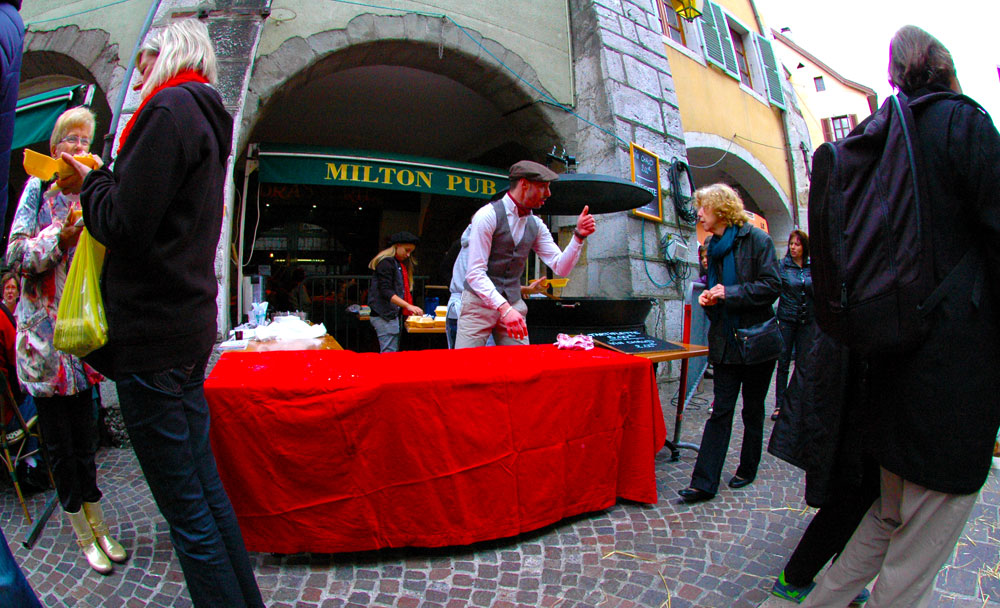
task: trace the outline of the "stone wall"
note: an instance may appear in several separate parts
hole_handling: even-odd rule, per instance
[[[799,229],[808,232],[808,202],[812,153],[813,148],[808,125],[801,110],[802,101],[797,96],[794,88],[787,78],[783,81],[783,91],[788,102],[788,111],[784,112],[784,119],[791,151],[791,159],[794,169],[794,178],[795,196],[792,202],[797,203],[794,210]],[[784,250],[783,245],[787,240],[787,235],[773,235],[780,255]]]
[[[610,134],[576,119],[575,151],[580,161],[580,172],[608,174],[630,178],[631,172],[628,143],[633,142],[661,157],[661,186],[663,191],[664,223],[646,222],[627,212],[598,217],[598,231],[589,239],[586,252],[586,295],[615,298],[648,297],[658,300],[647,322],[647,330],[654,335],[674,339],[682,337],[685,280],[673,282],[658,247],[661,237],[668,233],[683,239],[689,250],[683,253],[691,264],[697,260],[694,227],[678,222],[670,195],[666,169],[672,157],[686,161],[683,129],[670,67],[664,48],[658,10],[653,0],[570,0],[578,114],[608,130]]]

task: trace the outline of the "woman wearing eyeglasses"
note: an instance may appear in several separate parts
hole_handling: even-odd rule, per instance
[[[92,568],[103,574],[112,572],[112,562],[124,562],[126,551],[112,536],[104,519],[95,461],[98,440],[97,413],[94,386],[103,379],[100,374],[74,356],[57,350],[53,347],[53,334],[59,301],[82,228],[75,225],[81,213],[79,195],[64,191],[58,182],[44,182],[32,176],[26,183],[13,220],[6,257],[7,264],[19,270],[21,278],[21,298],[17,307],[16,360],[18,380],[34,398],[40,427],[45,441],[61,505],[72,525],[79,545]],[[95,128],[94,115],[88,108],[78,107],[64,112],[57,120],[50,141],[51,156],[58,159],[63,152],[75,155],[88,154]]]

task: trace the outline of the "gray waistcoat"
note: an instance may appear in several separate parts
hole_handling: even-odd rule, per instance
[[[527,259],[538,233],[538,223],[530,218],[526,225],[521,241],[515,246],[502,200],[491,203],[496,216],[496,227],[494,231],[489,259],[487,263],[487,275],[497,289],[509,303],[514,303],[521,299],[520,291],[521,279]],[[470,285],[466,279],[464,287],[470,290]]]

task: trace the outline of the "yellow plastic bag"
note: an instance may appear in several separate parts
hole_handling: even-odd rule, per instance
[[[106,248],[90,235],[85,227],[80,235],[75,254],[70,266],[58,309],[53,339],[54,346],[58,349],[81,358],[107,343],[107,322],[100,290],[100,277]]]

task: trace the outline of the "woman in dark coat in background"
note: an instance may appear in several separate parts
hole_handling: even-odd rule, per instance
[[[776,420],[783,405],[783,396],[788,383],[788,372],[794,358],[797,367],[800,356],[804,357],[810,346],[813,332],[813,296],[812,279],[809,264],[809,245],[808,237],[802,230],[794,230],[789,234],[787,254],[778,266],[781,279],[781,293],[776,316],[779,320],[784,344],[784,349],[778,360],[775,384],[775,409],[771,416],[771,420]]]

